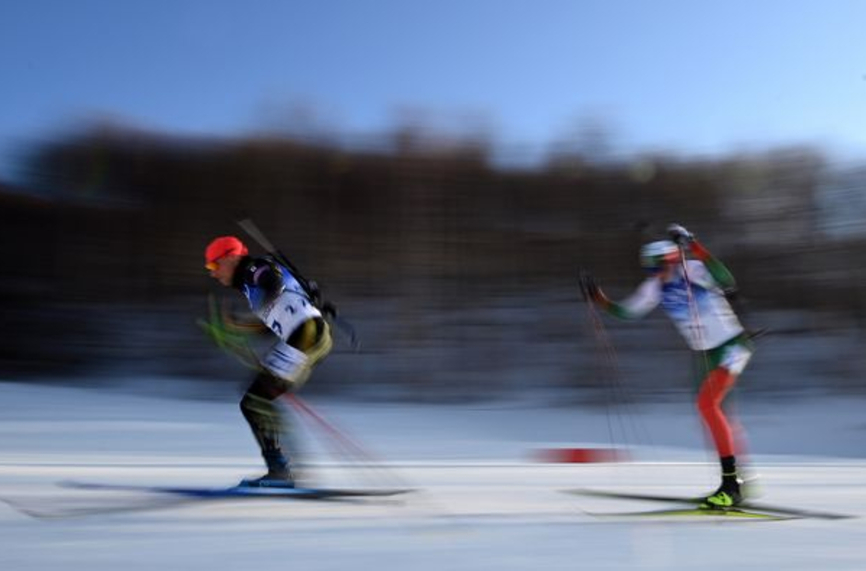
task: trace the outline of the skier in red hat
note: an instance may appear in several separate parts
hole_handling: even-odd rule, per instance
[[[273,256],[251,257],[245,244],[235,236],[222,236],[213,240],[205,250],[205,265],[211,276],[223,285],[240,291],[246,298],[252,312],[278,339],[257,364],[259,371],[240,402],[240,408],[259,446],[268,471],[260,478],[242,481],[241,485],[264,487],[293,487],[295,482],[289,458],[283,448],[284,418],[275,400],[286,392],[298,390],[308,378],[315,365],[329,353],[332,343],[329,327],[314,300],[314,294],[305,287],[306,282]]]

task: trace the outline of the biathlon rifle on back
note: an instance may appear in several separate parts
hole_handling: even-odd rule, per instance
[[[298,281],[313,304],[320,309],[324,317],[330,321],[346,335],[353,350],[359,350],[360,344],[356,332],[353,326],[339,315],[336,305],[331,301],[323,299],[321,291],[316,281],[308,280],[280,249],[276,248],[274,244],[266,237],[251,219],[247,218],[239,221],[238,225],[248,234],[270,255],[289,269]]]

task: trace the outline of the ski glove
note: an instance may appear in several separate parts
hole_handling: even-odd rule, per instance
[[[679,246],[684,246],[695,241],[694,235],[681,225],[674,223],[667,226],[667,232],[671,240]]]
[[[244,366],[256,370],[260,369],[258,356],[249,343],[250,329],[234,325],[227,318],[225,312],[220,309],[214,297],[209,296],[209,320],[201,319],[196,321],[204,332],[220,349],[238,359]]]

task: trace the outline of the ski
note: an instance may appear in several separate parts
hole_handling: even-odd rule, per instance
[[[306,499],[310,500],[325,499],[387,497],[408,493],[413,490],[401,488],[381,489],[358,489],[291,487],[257,487],[240,485],[223,488],[131,485],[66,481],[59,484],[64,487],[86,490],[121,491],[167,494],[195,498],[227,499],[234,498],[265,498]]]
[[[594,512],[585,512],[595,517],[614,519],[620,518],[637,519],[669,519],[674,520],[679,519],[693,521],[697,519],[716,520],[741,520],[764,521],[778,521],[803,518],[797,515],[769,513],[738,508],[721,509],[705,508],[678,508],[670,509],[624,512],[608,512],[604,513]]]
[[[694,506],[703,503],[704,497],[673,496],[667,495],[621,492],[592,489],[572,489],[563,491],[567,494],[616,499],[685,504]],[[804,509],[786,507],[748,501],[740,504],[734,509],[768,513],[784,516],[833,520],[854,517],[849,515]],[[732,511],[728,510],[709,510],[712,511]]]

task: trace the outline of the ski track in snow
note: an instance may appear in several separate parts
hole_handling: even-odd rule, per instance
[[[348,487],[404,485],[418,490],[398,498],[321,501],[258,499],[200,501],[140,492],[66,489],[56,484],[65,480],[148,485],[224,487],[261,470],[254,445],[234,403],[179,400],[70,388],[0,384],[0,498],[10,503],[0,504],[0,570],[106,570],[384,569],[441,570],[462,569],[782,569],[789,570],[866,569],[866,459],[862,400],[814,398],[807,401],[763,402],[741,407],[743,423],[748,427],[764,503],[851,514],[855,518],[835,521],[807,519],[772,522],[732,520],[605,520],[588,514],[658,509],[659,504],[573,496],[561,491],[581,487],[676,495],[700,493],[714,487],[718,469],[705,451],[695,416],[688,403],[638,406],[631,414],[636,428],[631,462],[612,464],[544,464],[533,461],[533,451],[550,446],[606,446],[619,419],[598,408],[556,407],[529,402],[462,405],[402,405],[329,401],[310,403],[385,461],[385,466],[354,465],[328,455],[328,447],[305,432],[310,461],[306,473],[316,484]]]

